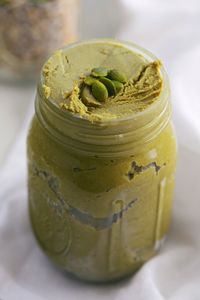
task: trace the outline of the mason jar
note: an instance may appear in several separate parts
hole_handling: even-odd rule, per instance
[[[78,0],[3,0],[0,4],[0,60],[1,72],[7,77],[15,78],[19,77],[26,78],[28,77],[33,78],[38,74],[43,63],[50,53],[56,49],[61,47],[67,43],[75,41],[77,38],[77,30],[79,5]]]
[[[44,252],[57,264],[72,274],[85,280],[105,282],[125,277],[133,273],[158,252],[169,227],[172,205],[176,160],[176,139],[171,118],[170,87],[165,69],[161,66],[161,74],[163,81],[163,88],[158,100],[143,111],[135,113],[126,118],[109,120],[101,123],[91,123],[86,119],[77,117],[68,111],[62,111],[50,101],[46,101],[42,89],[42,76],[39,82],[35,105],[36,112],[31,125],[28,137],[28,179],[30,216],[33,230],[38,241]],[[123,44],[152,61],[156,59],[152,54],[136,45],[125,43]]]

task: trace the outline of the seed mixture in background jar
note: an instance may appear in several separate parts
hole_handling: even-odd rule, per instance
[[[79,6],[78,0],[0,0],[0,62],[1,70],[4,74],[17,76],[34,78],[38,74],[42,64],[51,52],[69,42],[75,41],[77,37],[78,10]]]

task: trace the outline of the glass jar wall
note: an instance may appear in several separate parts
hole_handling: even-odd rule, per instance
[[[168,79],[165,71],[162,66],[163,89],[158,101],[145,110],[134,114],[130,117],[118,120],[105,121],[100,125],[61,110],[44,99],[41,88],[43,80],[39,83],[36,101],[36,114],[32,122],[28,138],[29,197],[30,216],[35,235],[44,252],[55,262],[69,272],[85,280],[98,281],[109,281],[124,277],[134,272],[158,251],[167,232],[170,221],[176,162],[176,140],[171,118],[170,96]],[[156,58],[136,45],[126,44],[132,49],[147,57],[150,61]]]

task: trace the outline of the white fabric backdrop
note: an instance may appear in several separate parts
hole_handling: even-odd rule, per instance
[[[15,144],[8,154],[3,166],[0,171],[0,300],[19,300],[61,300],[65,299],[76,300],[104,299],[129,300],[200,300],[200,195],[200,98],[199,94],[200,46],[200,0],[183,1],[179,0],[140,0],[136,1],[132,0],[106,0],[108,9],[107,14],[121,16],[120,27],[116,29],[108,27],[110,33],[104,36],[116,36],[125,40],[131,40],[151,50],[164,61],[171,79],[174,120],[176,126],[179,143],[179,156],[172,226],[164,247],[160,254],[144,265],[134,277],[116,284],[106,285],[92,285],[73,280],[49,263],[37,245],[32,235],[27,213],[25,142],[29,120],[32,113],[32,107],[28,113],[21,132]],[[95,29],[99,36],[100,25],[103,33],[106,26],[110,26],[110,19],[106,24],[106,16],[103,25],[100,16]],[[84,32],[83,37],[95,37],[95,31],[91,30],[88,34]],[[116,19],[113,15],[113,25]],[[100,15],[104,10],[99,10]],[[101,3],[105,5],[105,0]]]

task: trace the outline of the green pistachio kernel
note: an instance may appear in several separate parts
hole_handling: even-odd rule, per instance
[[[102,77],[107,76],[108,73],[108,69],[107,69],[103,67],[99,67],[97,68],[93,68],[91,72],[91,75],[95,77]]]
[[[121,82],[114,80],[112,80],[112,81],[115,86],[117,94],[118,93],[119,93],[122,88],[123,88],[123,84]]]
[[[127,81],[126,75],[121,72],[117,71],[119,70],[113,69],[110,71],[109,70],[108,76],[110,79],[121,82],[122,83],[126,83]]]
[[[99,81],[96,81],[96,82],[92,84],[92,93],[95,98],[99,101],[101,102],[105,101],[108,97],[108,91],[105,85]]]
[[[84,79],[84,83],[89,86],[90,86],[95,82],[98,80],[92,77],[87,77]]]
[[[88,86],[84,86],[83,90],[82,91],[82,100],[84,104],[88,106],[95,107],[101,106],[101,104],[97,101],[96,100],[93,95],[92,96],[91,90]]]
[[[117,91],[115,85],[112,80],[109,79],[105,77],[102,77],[98,79],[106,86],[106,87],[108,91],[110,97],[111,96],[116,95]]]

